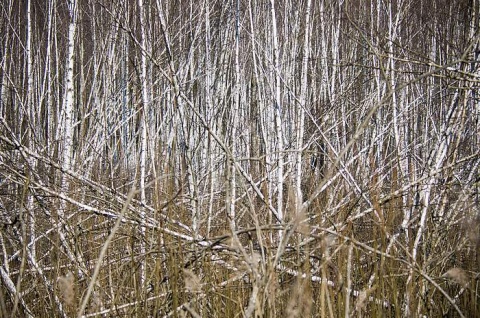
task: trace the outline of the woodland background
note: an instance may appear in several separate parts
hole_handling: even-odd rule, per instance
[[[480,315],[480,229],[479,194],[480,82],[479,0],[267,0],[140,0],[136,1],[78,0],[5,0],[0,3],[0,229],[1,262],[0,316],[17,317],[472,317]]]

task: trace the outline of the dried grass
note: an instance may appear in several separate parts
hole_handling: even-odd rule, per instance
[[[73,305],[74,301],[75,294],[74,287],[74,276],[72,272],[68,272],[65,276],[62,276],[58,277],[57,282],[58,288],[63,300],[67,306],[69,306]]]

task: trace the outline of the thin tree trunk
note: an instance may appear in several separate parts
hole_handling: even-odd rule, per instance
[[[32,150],[36,149],[34,137],[38,132],[33,131],[37,128],[36,117],[38,112],[35,106],[34,97],[34,84],[33,63],[32,40],[32,25],[33,21],[31,0],[27,0],[27,36],[26,45],[27,67],[26,73],[25,75],[27,79],[27,86],[25,104],[26,108],[28,111],[29,124],[27,128],[27,139]],[[36,259],[36,225],[36,219],[33,201],[33,196],[27,194],[27,208],[30,232],[31,252],[33,259]],[[28,158],[28,162],[30,171],[35,172],[36,170],[36,161],[32,158]]]
[[[298,212],[303,202],[303,196],[301,186],[302,181],[303,157],[304,140],[305,122],[305,110],[307,109],[308,91],[308,75],[309,65],[310,43],[310,22],[311,0],[307,0],[305,15],[305,20],[304,41],[302,51],[302,63],[301,74],[300,93],[297,110],[297,119],[296,140],[295,177],[296,203],[295,208]]]
[[[142,0],[138,0],[140,20],[141,40],[141,74],[140,79],[142,90],[142,102],[143,106],[142,115],[142,124],[140,142],[140,152],[139,150],[140,160],[139,164],[140,166],[140,193],[142,205],[146,205],[146,193],[145,189],[146,185],[146,169],[147,147],[147,141],[148,119],[150,98],[148,93],[147,72],[147,57],[146,55],[148,51],[147,45],[147,41],[145,13],[145,8]],[[143,224],[140,224],[141,239],[140,248],[140,252],[143,258],[145,254],[145,228]],[[145,263],[142,262],[140,270],[141,282],[141,286],[143,286],[146,280]],[[145,211],[143,207],[140,213],[140,218],[142,222],[145,218]]]
[[[278,42],[277,21],[276,17],[275,0],[270,0],[271,8],[272,38],[273,47],[272,56],[273,56],[272,75],[274,79],[273,84],[273,108],[275,124],[276,144],[276,153],[274,157],[277,159],[277,171],[275,188],[277,192],[277,214],[280,219],[279,221],[283,222],[284,215],[283,210],[284,166],[284,144],[282,122],[282,109],[281,84],[281,78],[280,55]]]

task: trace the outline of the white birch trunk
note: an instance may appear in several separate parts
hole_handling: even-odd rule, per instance
[[[295,165],[296,169],[295,174],[296,204],[295,209],[299,211],[303,202],[303,196],[301,186],[302,178],[303,144],[305,125],[305,111],[307,106],[308,94],[308,82],[307,84],[308,77],[310,42],[310,22],[311,0],[307,0],[305,19],[304,41],[302,51],[301,85],[299,100],[299,104],[297,108],[297,119],[296,142],[296,154]]]
[[[68,31],[67,54],[65,62],[65,92],[61,117],[60,126],[57,132],[62,132],[59,136],[63,137],[62,144],[62,153],[58,155],[62,158],[61,166],[64,173],[61,174],[61,195],[67,197],[69,192],[70,184],[69,178],[66,171],[72,170],[74,153],[73,144],[73,131],[74,127],[73,123],[74,109],[74,70],[75,48],[75,41],[77,17],[77,4],[76,0],[68,1],[70,19]],[[70,261],[78,266],[79,275],[83,276],[87,273],[85,265],[80,254],[75,255],[64,232],[64,227],[71,227],[66,221],[66,212],[67,202],[61,199],[58,211],[59,223],[55,225],[58,229],[60,240]]]
[[[32,150],[37,149],[33,138],[41,131],[31,131],[37,128],[36,124],[36,120],[37,113],[34,101],[34,96],[33,87],[34,83],[32,41],[32,15],[31,0],[27,0],[27,38],[26,45],[27,67],[26,77],[27,79],[27,88],[25,105],[29,115],[29,127],[27,127],[27,131],[28,135],[27,139]],[[31,248],[31,253],[33,258],[36,259],[36,231],[35,227],[36,221],[35,211],[33,201],[33,196],[27,194],[27,209],[29,216],[29,220]],[[32,158],[28,158],[29,167],[32,172],[36,171],[36,161]]]
[[[274,95],[273,98],[273,108],[275,124],[275,137],[276,147],[274,148],[276,153],[274,157],[277,159],[276,182],[275,186],[277,193],[277,214],[280,219],[279,222],[283,222],[283,198],[284,176],[284,144],[282,124],[282,112],[281,81],[280,53],[279,51],[276,12],[275,7],[275,0],[271,0],[270,3],[271,9],[272,37],[273,49],[272,54],[273,58],[272,75],[274,77],[273,88]]]
[[[393,6],[392,2],[389,2],[387,11],[388,13],[388,37],[387,72],[387,86],[391,93],[393,116],[393,128],[398,161],[397,163],[399,170],[398,178],[402,181],[406,181],[405,177],[408,175],[408,164],[405,152],[406,150],[404,146],[406,145],[405,138],[406,137],[408,124],[407,125],[405,117],[404,103],[397,103],[397,81],[396,76],[394,54],[395,51],[393,43],[397,42],[397,29],[399,22],[401,8],[397,8],[397,12],[394,16],[392,5]],[[406,207],[403,212],[404,216],[402,223],[402,227],[405,229],[406,239],[407,240],[406,245],[409,246],[407,225],[411,217],[409,208],[407,206],[407,197],[402,195],[403,204],[402,206]]]
[[[75,44],[76,22],[76,0],[68,3],[69,7],[70,20],[68,27],[68,33],[67,54],[65,62],[65,91],[63,105],[61,112],[61,123],[60,128],[62,140],[62,151],[61,155],[62,159],[62,168],[65,172],[71,169],[73,153],[73,126],[74,104],[74,85],[73,81],[74,73]],[[61,177],[61,191],[65,196],[69,190],[69,182],[68,177],[64,172]],[[58,214],[60,219],[60,223],[64,222],[66,202],[62,200],[60,206]],[[64,244],[68,245],[66,241],[64,241]],[[73,254],[69,256],[74,258]],[[66,240],[63,236],[62,240]],[[63,233],[59,235],[64,236]]]
[[[141,76],[140,78],[142,90],[142,101],[143,105],[142,118],[142,124],[140,142],[140,149],[139,153],[140,157],[140,178],[139,183],[141,200],[142,204],[146,205],[146,193],[145,191],[147,147],[148,114],[150,100],[148,92],[147,79],[147,43],[145,25],[145,10],[143,0],[138,0],[140,20],[141,38],[141,47],[142,51],[141,60]],[[140,227],[141,235],[140,252],[143,258],[145,254],[145,228],[142,223]],[[145,266],[145,262],[142,262],[140,269],[141,282],[141,286],[143,286],[146,279]],[[141,223],[145,218],[145,211],[142,207],[140,214]]]
[[[7,68],[8,64],[8,59],[2,57],[0,67],[4,71],[0,73],[1,78],[0,79],[0,116],[5,119],[6,113],[6,109],[4,101],[7,99],[8,94],[6,89],[9,85],[8,81],[8,77],[6,73]],[[8,49],[10,45],[10,28],[7,28],[6,33],[3,38],[4,38],[4,42],[2,43],[3,47],[3,54],[8,54]],[[5,5],[9,10],[4,14],[11,17],[13,8],[12,1],[13,0],[9,0]]]
[[[213,125],[214,121],[213,119],[214,111],[212,101],[212,72],[211,49],[211,44],[212,40],[211,37],[210,14],[210,2],[206,0],[205,5],[205,79],[205,100],[206,108],[205,115],[207,123],[211,129],[214,129]],[[206,160],[206,164],[208,176],[209,189],[208,206],[206,230],[206,237],[209,237],[211,229],[211,225],[213,218],[214,196],[215,187],[214,160],[214,146],[210,135],[209,133],[206,139],[206,144],[204,156]]]
[[[232,132],[230,138],[231,159],[227,154],[228,175],[227,173],[228,190],[229,192],[227,196],[227,211],[230,223],[231,230],[236,231],[236,213],[235,209],[236,193],[236,177],[235,164],[236,156],[239,152],[237,141],[238,136],[237,135],[239,116],[238,116],[240,108],[240,77],[239,54],[239,40],[240,36],[239,21],[239,0],[237,0],[236,3],[235,36],[235,58],[234,85],[232,95],[233,93],[233,108],[231,114],[231,118]]]
[[[41,132],[42,138],[44,140],[47,153],[50,153],[53,145],[54,130],[55,122],[52,100],[52,92],[51,61],[52,49],[53,19],[55,13],[54,8],[56,4],[56,0],[50,0],[48,6],[48,11],[47,34],[45,58],[44,75],[43,77],[41,97],[39,102],[40,108],[42,104],[44,104],[45,111],[44,120],[45,121],[40,129],[44,131]],[[38,116],[41,117],[42,110],[40,109]]]
[[[62,166],[65,170],[69,170],[71,168],[73,157],[73,126],[74,104],[74,85],[73,81],[74,74],[75,42],[77,6],[76,0],[72,0],[69,4],[70,22],[68,28],[68,45],[66,62],[65,89],[65,94],[62,112],[63,138],[63,151]],[[67,193],[69,185],[67,177],[64,175],[62,178],[62,191]]]
[[[327,31],[326,33],[327,26],[326,17],[329,13],[325,9],[325,1],[321,0],[319,10],[321,29],[320,40],[321,38],[321,55],[320,57],[321,69],[320,99],[324,101],[330,101],[328,82],[329,84],[329,70],[327,62],[328,60],[327,47],[328,49],[327,38]]]

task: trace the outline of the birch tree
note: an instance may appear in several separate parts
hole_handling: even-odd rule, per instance
[[[90,316],[111,315],[169,316],[182,315],[221,317],[243,312],[247,316],[355,315],[434,316],[476,316],[480,309],[474,291],[480,263],[478,229],[479,110],[478,91],[479,66],[478,1],[321,1],[169,1],[88,2],[47,0],[0,2],[0,274],[4,289],[0,293],[0,316]]]
[[[139,152],[140,160],[139,164],[140,176],[140,184],[139,184],[141,196],[141,202],[146,205],[146,173],[147,165],[146,167],[147,151],[147,135],[149,119],[148,120],[150,97],[148,92],[147,73],[147,61],[146,52],[148,52],[147,43],[145,14],[143,1],[139,0],[138,3],[140,19],[141,41],[141,73],[140,78],[142,90],[142,101],[143,105],[142,114],[141,127],[140,148]],[[143,285],[145,281],[145,266],[143,263],[141,269],[140,268],[141,284]],[[144,243],[141,243],[140,252],[143,256],[145,253],[145,247]],[[145,238],[145,228],[141,224],[141,236]],[[140,214],[141,221],[145,218],[145,213],[143,210]]]
[[[271,22],[272,58],[271,74],[273,79],[272,84],[272,91],[273,95],[272,102],[272,107],[274,115],[276,144],[274,152],[274,156],[276,163],[276,173],[275,189],[277,192],[277,214],[279,218],[279,222],[283,222],[284,213],[283,208],[284,200],[283,196],[284,184],[284,143],[282,117],[282,108],[283,106],[281,92],[281,79],[280,54],[279,50],[277,26],[276,9],[275,0],[271,0],[270,3]]]
[[[27,24],[26,47],[27,64],[25,76],[27,80],[27,86],[25,103],[26,109],[28,109],[29,126],[27,129],[27,134],[26,138],[33,149],[36,149],[32,146],[35,145],[34,136],[38,135],[39,131],[33,131],[37,126],[36,120],[38,112],[35,106],[34,93],[34,81],[33,64],[32,39],[33,19],[31,1],[27,1]],[[27,196],[27,211],[29,211],[30,235],[30,240],[33,244],[31,250],[32,256],[35,260],[36,256],[35,242],[36,238],[35,219],[36,219],[34,209],[32,196]],[[27,160],[28,163],[32,171],[36,171],[36,164],[34,160]]]
[[[295,177],[296,201],[296,209],[300,208],[303,201],[303,195],[301,187],[302,183],[303,161],[303,156],[305,128],[305,115],[307,107],[307,101],[309,100],[308,81],[310,47],[310,25],[311,1],[308,0],[306,5],[305,16],[305,27],[302,54],[301,78],[299,99],[298,101],[296,122],[297,126],[296,133],[296,144]]]

